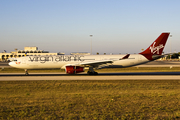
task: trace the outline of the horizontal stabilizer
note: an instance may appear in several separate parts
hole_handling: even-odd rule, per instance
[[[118,59],[120,60],[124,59],[128,59],[130,55],[131,54],[128,54],[123,57],[124,58]]]

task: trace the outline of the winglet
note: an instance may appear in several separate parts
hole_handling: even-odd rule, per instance
[[[129,58],[130,54],[125,55],[123,58],[118,59],[120,60]]]

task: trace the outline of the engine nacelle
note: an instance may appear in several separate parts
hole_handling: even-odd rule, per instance
[[[66,73],[70,74],[74,74],[82,72],[84,72],[84,67],[76,66],[66,66],[66,70],[65,68]]]

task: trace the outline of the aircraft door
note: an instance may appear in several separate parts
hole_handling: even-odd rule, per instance
[[[26,59],[22,58],[22,64],[26,64]]]

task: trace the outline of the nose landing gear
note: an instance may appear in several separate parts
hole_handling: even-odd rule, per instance
[[[25,75],[28,76],[29,74],[27,69],[25,69]]]

